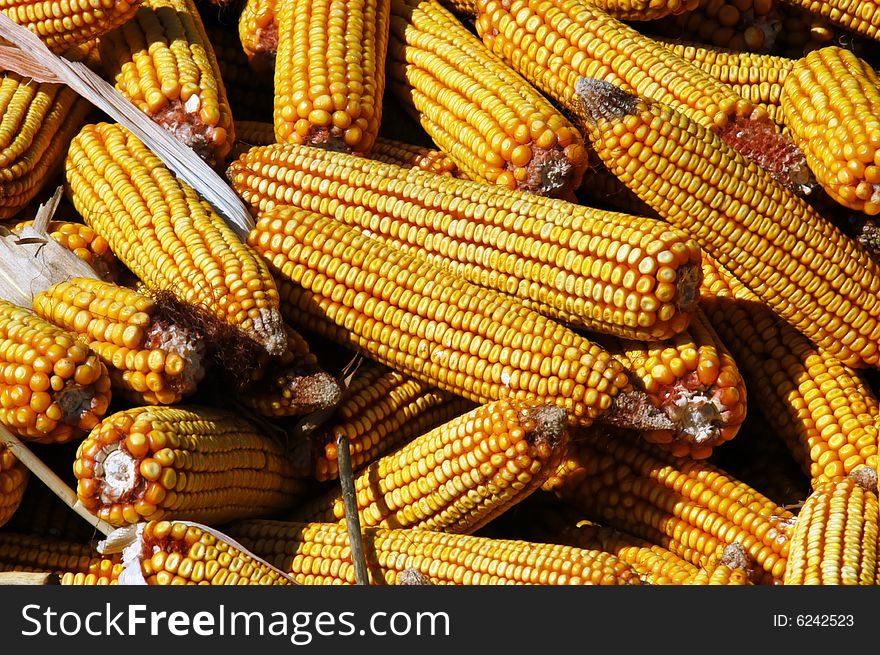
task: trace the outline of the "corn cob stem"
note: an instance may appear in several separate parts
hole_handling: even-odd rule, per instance
[[[495,56],[450,13],[435,0],[391,0],[391,25],[389,41],[388,85],[403,105],[413,113],[430,136],[471,179],[554,197],[570,197],[579,184],[587,163],[587,155],[582,136],[559,111],[506,64]]]
[[[559,408],[518,402],[498,401],[477,408],[421,436],[363,469],[356,477],[357,503],[363,525],[400,528],[414,528],[463,533],[473,532],[538,488],[557,465],[567,444],[566,414]],[[329,493],[297,509],[289,518],[302,521],[338,521],[344,518],[343,503],[337,492]]]
[[[869,255],[814,210],[724,143],[720,138],[670,108],[644,101],[600,80],[582,78],[577,85],[582,104],[580,111],[587,122],[598,154],[618,177],[665,218],[697,239],[705,250],[716,255],[719,262],[779,314],[825,350],[852,366],[871,366],[880,363],[880,302],[876,296],[880,286],[880,268]]]
[[[472,182],[379,164],[354,156],[291,145],[277,145],[251,149],[230,167],[228,175],[240,197],[261,212],[279,205],[290,205],[330,216],[356,226],[388,244],[445,267],[474,283],[515,295],[542,313],[566,323],[630,338],[657,339],[670,337],[685,328],[697,296],[693,294],[699,283],[699,250],[693,241],[659,221],[581,207],[565,202]]]
[[[115,526],[167,517],[182,519],[206,519],[216,523],[247,517],[262,516],[288,508],[304,490],[304,485],[292,475],[292,466],[282,446],[260,432],[250,423],[227,411],[203,407],[138,407],[113,414],[100,424],[79,447],[73,470],[78,479],[77,494],[84,507]]]
[[[555,545],[416,530],[364,528],[368,569],[372,584],[400,584],[400,574],[414,568],[435,584],[478,585],[505,584],[578,585],[583,584],[641,584],[637,574],[629,565],[606,553]],[[272,521],[247,521],[231,525],[228,532],[246,547],[264,557],[280,569],[286,571],[300,584],[355,584],[346,527],[340,524],[309,524]]]
[[[532,311],[510,297],[474,285],[434,265],[384,245],[335,220],[289,207],[280,207],[264,215],[248,241],[268,260],[281,285],[282,312],[309,330],[355,349],[422,381],[481,403],[504,398],[528,399],[538,403],[554,403],[568,411],[572,420],[587,424],[608,411],[626,413],[625,419],[643,424],[669,421],[647,405],[644,395],[632,389],[625,369],[602,349],[564,327]]]

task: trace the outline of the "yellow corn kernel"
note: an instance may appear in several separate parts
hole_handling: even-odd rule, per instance
[[[38,571],[60,574],[62,584],[87,585],[98,585],[115,584],[124,567],[119,557],[105,558],[97,554],[91,546],[87,545],[87,540],[82,543],[71,541],[67,537],[54,538],[3,531],[0,535],[0,571]]]
[[[247,0],[239,17],[238,27],[241,45],[252,67],[259,72],[269,71],[273,68],[278,45],[277,0]]]
[[[117,282],[119,265],[106,240],[85,224],[63,220],[54,220],[49,222],[47,229],[48,234],[61,245],[71,251],[88,264],[102,280],[109,282]],[[13,233],[17,233],[24,228],[33,226],[33,221],[25,221],[16,224],[10,228]]]
[[[783,18],[778,3],[773,0],[700,0],[699,4],[687,13],[665,18],[652,26],[653,31],[675,37],[685,34],[694,40],[735,51],[748,52],[769,52],[774,49],[778,41],[785,36],[782,32]]]

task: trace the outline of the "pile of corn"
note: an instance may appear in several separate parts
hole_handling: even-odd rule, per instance
[[[59,275],[23,305],[0,288],[0,428],[24,441],[76,494],[80,507],[118,530],[99,552],[89,545],[95,531],[0,445],[0,571],[54,572],[64,584],[355,584],[355,569],[339,475],[347,448],[370,583],[401,584],[416,572],[430,584],[878,584],[878,460],[880,337],[880,113],[880,10],[870,1],[759,0],[242,0],[220,7],[205,0],[134,0],[68,4],[36,0],[0,0],[0,11],[39,35],[54,52],[83,63],[207,162],[247,205],[255,225],[243,239],[144,142],[63,85],[30,80],[20,71],[0,71],[0,217],[12,243],[59,184],[65,195],[45,233],[91,266],[93,277]]]

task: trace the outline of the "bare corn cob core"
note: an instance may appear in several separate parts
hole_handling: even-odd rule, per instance
[[[72,202],[90,227],[107,240],[117,257],[153,292],[168,291],[181,301],[230,326],[272,354],[282,352],[285,343],[275,284],[265,264],[189,186],[178,180],[145,145],[121,126],[106,123],[84,127],[71,144],[67,161],[67,179]]]
[[[592,209],[494,186],[385,165],[349,155],[299,146],[276,145],[253,149],[234,162],[227,172],[235,190],[246,202],[262,212],[278,205],[291,205],[328,215],[367,231],[390,246],[424,258],[474,282],[518,297],[539,311],[561,321],[630,338],[656,339],[669,337],[685,328],[696,299],[700,252],[695,243],[659,221]]]
[[[149,585],[292,585],[291,579],[282,572],[248,552],[224,536],[200,526],[176,521],[151,521],[139,525],[135,539],[130,546],[131,559],[126,561],[126,569],[120,582],[128,583],[128,577]]]
[[[38,316],[78,336],[106,365],[116,391],[138,404],[174,404],[193,392],[205,374],[204,360],[206,348],[204,337],[190,328],[177,324],[163,312],[158,303],[150,297],[131,289],[92,279],[78,278],[54,285],[34,297],[34,310]]]
[[[115,80],[116,88],[156,122],[166,128],[212,165],[221,165],[231,149],[234,138],[232,115],[216,58],[193,0],[145,0],[134,18],[100,39],[100,58],[106,74]]]
[[[854,370],[832,355],[818,348],[796,330],[781,320],[739,281],[727,272],[708,255],[704,260],[703,307],[734,356],[754,392],[751,397],[773,429],[783,440],[815,485],[824,479],[832,480],[848,474],[860,465],[877,465],[879,403],[873,392]]]
[[[62,443],[78,438],[97,424],[106,411],[110,401],[110,379],[106,368],[99,358],[72,334],[25,310],[0,299],[0,423],[27,440],[46,443]]]
[[[782,580],[788,554],[788,541],[793,515],[755,490],[705,462],[675,457],[650,444],[643,443],[637,435],[621,434],[612,435],[592,429],[573,433],[569,455],[557,475],[544,486],[582,511],[587,517],[664,547],[697,566],[705,567],[728,544],[739,543],[763,571],[774,579]]]
[[[727,143],[764,167],[783,184],[799,191],[808,192],[809,171],[802,155],[787,136],[782,136],[767,115],[728,86],[671,52],[661,44],[629,27],[583,0],[478,0],[477,30],[488,47],[511,64],[536,86],[570,112],[576,113],[579,105],[575,86],[579,77],[597,78],[619,86],[626,91],[673,107],[707,129],[719,132]]]
[[[221,78],[224,84],[235,121],[249,120],[254,121],[272,121],[273,103],[273,75],[265,71],[254,71],[238,37],[228,26],[214,22],[204,21],[204,26],[217,61]]]
[[[732,50],[755,52],[769,52],[773,50],[778,38],[782,36],[783,18],[775,0],[700,0],[699,4],[686,13],[664,19],[649,27],[654,31],[679,38],[683,36]]]
[[[343,391],[340,381],[322,368],[306,340],[301,334],[285,323],[284,328],[287,344],[283,354],[273,358],[263,355],[252,377],[255,382],[245,389],[239,399],[243,404],[262,416],[277,417],[300,415],[332,408],[340,401]]]
[[[242,47],[252,67],[259,72],[269,71],[273,69],[278,45],[277,0],[247,0],[239,17],[238,26],[239,36]]]
[[[785,125],[782,116],[781,101],[784,81],[795,64],[795,60],[779,56],[703,46],[699,44],[683,41],[658,39],[659,42],[677,55],[692,63],[716,79],[732,87],[739,95],[767,111],[776,124]],[[803,145],[798,143],[799,148],[803,149]]]
[[[382,111],[382,95],[384,91],[390,0],[292,0],[280,4],[276,19],[278,26],[278,45],[275,68],[275,84],[274,121],[276,138],[279,143],[307,144],[361,153],[368,153],[378,132]]]
[[[75,254],[89,265],[102,280],[109,282],[116,282],[118,275],[118,263],[106,240],[85,224],[70,221],[54,220],[49,222],[47,229],[48,234],[57,242]],[[33,221],[26,221],[14,225],[10,230],[15,233],[26,227],[33,227]]]
[[[351,455],[352,467],[356,471],[379,457],[444,423],[472,409],[472,403],[392,369],[364,361],[353,378],[333,416],[323,427],[292,445],[292,455],[305,474],[322,481],[338,478],[339,473],[337,439],[341,434],[348,438]]]
[[[438,174],[447,174],[462,178],[467,178],[447,154],[439,150],[418,146],[379,136],[375,141],[367,157],[375,161],[391,164],[405,168],[415,168]],[[273,124],[250,121],[237,121],[236,126],[237,140],[249,146],[262,146],[275,144]],[[238,155],[244,154],[248,148],[244,148]]]
[[[686,231],[771,308],[825,350],[851,366],[872,366],[880,363],[880,298],[880,268],[864,250],[816,211],[730,147],[716,135],[669,107],[644,101],[603,81],[583,78],[577,83],[583,114],[597,152],[612,172],[670,223]]]
[[[820,484],[808,498],[799,513],[791,539],[790,553],[783,583],[790,585],[877,585],[878,525],[879,507],[876,469],[861,467],[845,478]]]
[[[29,477],[29,470],[4,446],[0,446],[0,526],[6,524],[17,510],[23,498]]]
[[[61,54],[73,47],[89,41],[130,20],[136,12],[141,0],[91,0],[75,3],[61,3],[54,0],[0,0],[0,11],[39,36],[54,53]]]
[[[674,428],[641,432],[648,441],[659,444],[677,456],[688,456],[701,459],[709,456],[714,448],[735,437],[746,415],[746,387],[734,360],[705,316],[696,311],[688,330],[664,342],[618,340],[608,348],[639,379],[654,405],[663,410],[673,423]]]
[[[504,62],[487,50],[486,46],[435,0],[392,0],[387,71],[389,87],[401,102],[417,116],[423,128],[471,179],[554,197],[570,197],[579,184],[587,163],[587,152],[581,135],[565,116]]]
[[[279,281],[283,313],[300,325],[331,340],[353,348],[419,380],[480,403],[509,398],[556,404],[566,409],[574,420],[586,423],[609,411],[620,392],[629,390],[630,383],[624,368],[601,348],[507,296],[477,286],[434,265],[384,245],[335,220],[289,207],[280,207],[262,216],[248,240],[269,262]]]
[[[79,500],[90,511],[115,526],[165,518],[209,521],[214,524],[241,518],[266,516],[290,507],[303,492],[304,485],[293,476],[292,464],[282,445],[230,411],[198,406],[165,407],[147,406],[121,411],[107,417],[79,447],[74,465]]]
[[[397,584],[404,571],[414,569],[423,574],[434,584],[474,585],[522,585],[641,584],[638,576],[629,565],[606,553],[556,545],[443,533],[427,530],[364,528],[364,543],[371,584]],[[268,521],[246,521],[230,526],[229,533],[242,544],[289,574],[300,584],[355,584],[355,579],[346,527],[341,524]]]
[[[568,441],[567,418],[562,408],[503,400],[483,405],[414,439],[392,453],[377,460],[354,476],[361,525],[395,528],[413,528],[460,533],[472,533],[536,490],[559,464]],[[345,521],[345,514],[341,492],[334,490],[297,508],[288,518],[308,522]]]
[[[872,215],[880,214],[880,117],[880,78],[871,66],[848,50],[835,46],[829,46],[812,52],[798,61],[786,79],[782,98],[785,120],[795,141],[804,152],[817,180],[830,196],[845,206]]]
[[[864,36],[877,39],[880,26],[880,14],[877,3],[873,0],[865,0],[857,2],[848,2],[844,0],[785,0],[787,4],[807,10],[810,14],[828,19],[832,23]]]
[[[0,71],[0,219],[7,219],[14,216],[36,197],[45,182],[61,164],[68,144],[81,125],[92,105],[78,97],[74,91],[62,85],[40,84],[12,73]]]
[[[104,585],[115,584],[123,568],[120,558],[105,558],[95,552],[93,548],[85,543],[70,541],[65,538],[58,539],[3,531],[0,535],[0,571],[42,571],[60,574],[62,585]]]

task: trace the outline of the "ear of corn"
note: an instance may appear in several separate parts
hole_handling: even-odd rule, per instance
[[[247,0],[239,17],[238,24],[239,37],[244,51],[252,67],[259,72],[270,71],[274,68],[274,63],[278,45],[277,0]]]
[[[608,349],[639,379],[654,405],[661,408],[669,417],[675,428],[642,432],[645,438],[678,456],[708,457],[713,449],[735,436],[746,415],[746,387],[734,360],[704,315],[696,311],[688,330],[665,342],[617,340]]]
[[[392,453],[377,460],[355,475],[354,483],[361,524],[365,526],[412,528],[461,533],[473,532],[536,490],[555,469],[567,445],[568,436],[565,412],[557,407],[507,401],[497,401],[479,407],[414,439]],[[293,520],[313,522],[346,520],[341,492],[333,491],[300,507],[289,517]]]
[[[396,584],[404,571],[415,569],[435,584],[474,585],[524,585],[641,584],[638,576],[630,566],[607,553],[556,545],[443,533],[429,530],[410,530],[379,528],[364,528],[364,545],[371,584]],[[245,546],[288,573],[300,584],[355,584],[355,579],[346,527],[342,524],[281,522],[277,521],[246,521],[230,526],[229,534]]]
[[[638,435],[607,433],[593,429],[573,434],[568,456],[556,475],[545,484],[545,489],[551,490],[583,512],[586,517],[642,538],[668,549],[696,566],[705,567],[729,544],[739,543],[769,579],[781,580],[785,571],[792,514],[747,485],[705,462],[675,457],[641,441]]]
[[[276,55],[274,121],[277,142],[316,145],[362,153],[369,152],[378,131],[385,80],[385,65],[388,41],[390,0],[293,0],[280,3],[277,15],[278,47]]]
[[[580,80],[578,84],[582,114],[588,124],[595,149],[612,172],[671,223],[688,232],[726,268],[774,310],[818,345],[851,366],[868,366],[880,363],[880,298],[880,268],[865,251],[805,203],[727,145],[719,137],[669,107],[645,102],[601,80]]]
[[[880,77],[869,64],[844,48],[830,46],[812,52],[797,62],[785,82],[782,103],[786,123],[795,141],[804,152],[817,180],[832,197],[845,206],[872,215],[880,214],[880,117]]]
[[[38,35],[53,52],[60,54],[75,46],[83,44],[129,21],[134,15],[141,0],[100,0],[81,3],[58,2],[54,0],[0,0],[0,10],[15,21]]]
[[[731,50],[754,52],[769,52],[774,49],[779,39],[784,36],[783,30],[783,19],[778,2],[774,0],[700,0],[697,6],[685,13],[661,20],[651,26],[652,31],[677,37],[682,34],[693,35],[689,38]]]
[[[52,286],[34,297],[34,309],[38,316],[78,336],[106,365],[115,389],[137,404],[173,404],[194,391],[205,374],[204,360],[206,348],[204,337],[165,316],[155,301],[142,293],[102,281],[79,278]]]
[[[570,197],[579,184],[587,163],[587,155],[582,136],[559,111],[505,63],[492,53],[436,0],[391,0],[391,18],[388,57],[388,84],[399,100],[417,116],[423,128],[471,179],[554,197]]]
[[[206,16],[202,14],[203,23],[214,53],[235,121],[268,121],[271,125],[273,109],[273,75],[265,71],[255,71],[251,65],[238,37],[228,26]],[[236,139],[239,133],[235,129]]]
[[[271,374],[264,382],[252,385],[241,396],[242,403],[262,416],[273,417],[297,416],[331,408],[337,404],[342,393],[338,381],[314,362],[302,360],[294,364]]]
[[[624,368],[599,347],[500,293],[478,287],[438,267],[384,245],[335,220],[289,207],[280,207],[262,216],[248,242],[268,260],[279,281],[284,315],[310,331],[347,346],[425,382],[480,403],[506,398],[527,399],[539,403],[554,403],[566,409],[573,419],[586,423],[609,410],[619,392],[630,387]]]
[[[729,347],[753,391],[751,397],[772,428],[783,440],[815,485],[824,479],[831,480],[846,475],[860,465],[876,465],[878,446],[878,421],[880,405],[875,395],[854,370],[832,355],[818,348],[796,330],[781,320],[738,280],[707,256],[703,261],[704,277],[701,302],[712,322]]]
[[[95,528],[76,513],[48,486],[37,480],[32,484],[28,484],[17,510],[5,526],[3,530],[53,540],[72,541],[85,544],[96,535]],[[62,448],[68,452],[59,453],[59,459],[65,468],[63,478],[66,482],[73,477],[70,465],[72,454],[67,448]],[[55,470],[57,467],[43,456],[42,460]],[[74,444],[69,445],[75,449]]]
[[[580,105],[575,86],[579,77],[596,78],[621,87],[625,91],[671,107],[707,129],[719,132],[726,142],[763,167],[782,183],[796,190],[808,189],[809,171],[801,153],[787,136],[782,135],[766,114],[731,88],[637,31],[583,0],[478,0],[477,31],[491,50],[509,62],[536,86],[575,114]]]
[[[62,220],[54,220],[49,222],[47,229],[48,234],[57,242],[75,254],[89,265],[101,279],[110,282],[117,282],[119,265],[106,240],[85,224]],[[25,221],[16,224],[11,228],[12,232],[17,233],[25,227],[33,227],[33,221]]]
[[[230,411],[204,407],[167,407],[147,406],[121,411],[107,417],[79,447],[74,465],[79,501],[91,512],[115,526],[165,518],[209,521],[215,524],[240,518],[266,516],[290,507],[304,491],[305,485],[293,476],[292,464],[282,445]]]
[[[105,558],[96,553],[91,546],[73,541],[11,532],[1,532],[0,537],[0,571],[42,571],[60,574],[62,585],[106,585],[115,584],[123,568],[120,558]]]
[[[693,304],[700,252],[695,243],[659,221],[581,207],[566,202],[413,170],[405,170],[351,156],[298,146],[277,145],[251,149],[231,166],[228,173],[234,188],[245,201],[262,212],[277,205],[290,205],[331,216],[356,226],[393,247],[427,259],[479,285],[514,295],[543,313],[564,322],[629,338],[657,339],[670,337],[686,327]]]
[[[219,165],[230,151],[234,138],[232,114],[214,53],[193,0],[145,0],[133,19],[99,39],[101,63],[107,75],[114,79],[118,90],[155,121],[173,133],[209,163]]]
[[[61,443],[80,437],[100,421],[110,403],[110,380],[105,366],[88,348],[71,334],[35,315],[6,301],[0,301],[0,423],[27,440],[48,443]]]
[[[873,585],[877,583],[878,523],[877,470],[862,466],[845,478],[821,483],[808,498],[799,512],[792,536],[784,583],[790,585]]]
[[[0,446],[0,526],[6,524],[17,510],[23,498],[29,477],[29,470],[4,446]]]
[[[0,219],[7,219],[14,216],[34,198],[47,180],[61,164],[67,145],[81,125],[91,106],[70,89],[62,85],[36,83],[9,72],[0,71],[0,190]]]
[[[66,170],[72,202],[90,227],[107,240],[116,256],[153,292],[168,291],[181,301],[236,329],[244,336],[273,354],[281,352],[285,343],[278,307],[278,297],[274,282],[265,265],[188,185],[180,181],[134,136],[117,124],[87,125],[71,143]]]
[[[377,458],[473,408],[472,403],[419,381],[398,371],[372,363],[367,360],[359,368],[330,420],[312,434],[292,445],[292,456],[307,475],[322,481],[338,478],[337,436],[342,435],[348,437],[353,470],[357,471]]]
[[[699,5],[699,0],[593,0],[593,3],[615,18],[622,21],[651,21],[672,15],[677,15],[694,9]]]
[[[825,18],[834,24],[856,33],[876,40],[880,31],[880,13],[876,4],[872,1],[856,2],[847,2],[843,0],[786,0],[787,3],[806,10],[812,15]]]

